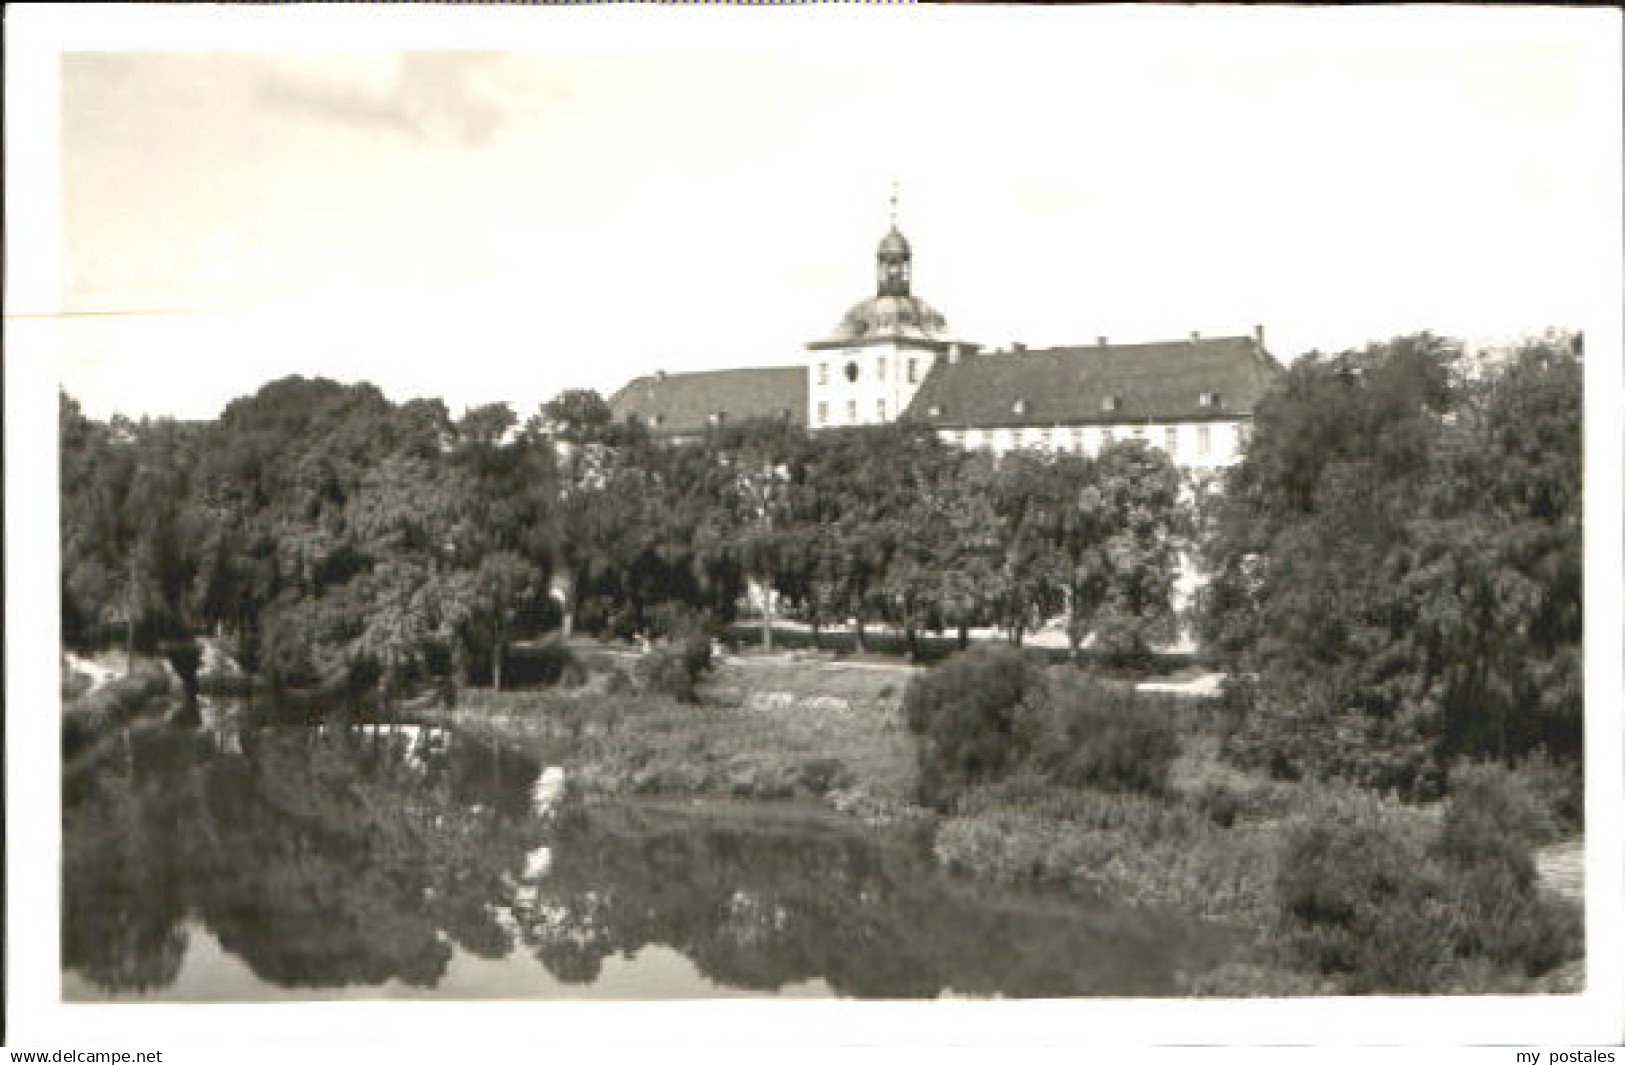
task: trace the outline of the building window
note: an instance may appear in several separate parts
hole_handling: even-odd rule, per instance
[[[1081,454],[1084,450],[1085,445],[1084,440],[1084,431],[1080,428],[1073,428],[1071,432],[1072,440],[1072,449],[1076,452]]]
[[[884,422],[886,419],[886,404],[884,399],[877,399],[877,416],[879,421]]]
[[[1012,408],[1013,413],[1020,415],[1026,414],[1029,409],[1028,401],[1024,398],[1019,398],[1014,401]]]
[[[652,416],[651,421],[652,425],[658,427],[663,423],[664,419],[663,414],[658,414],[658,413]]]
[[[1172,426],[1167,426],[1164,433],[1165,439],[1164,444],[1166,452],[1171,456],[1175,454],[1177,450],[1177,444],[1178,432],[1176,427]]]
[[[852,361],[847,364],[844,370],[845,376],[849,382],[856,382],[859,376],[860,370],[856,361]]]
[[[907,361],[907,379],[908,383],[917,383],[917,360],[911,357]]]
[[[1040,436],[1041,446],[1044,450],[1048,450],[1052,449],[1052,434],[1050,430],[1046,429],[1041,432]]]
[[[1020,430],[1014,430],[1012,433],[1012,448],[1019,449],[1024,446],[1023,432]]]
[[[1211,437],[1210,428],[1204,425],[1197,428],[1197,452],[1199,456],[1206,457],[1209,455],[1211,446]]]
[[[818,425],[828,425],[828,404],[825,400],[817,403],[817,415]]]
[[[1102,446],[1111,445],[1115,439],[1115,434],[1114,429],[1108,427],[1102,430]]]
[[[1102,398],[1101,407],[1102,411],[1112,412],[1117,410],[1121,407],[1120,397],[1113,395],[1109,395]]]
[[[877,358],[877,374],[880,379],[884,380],[886,376],[886,359],[883,355]]]
[[[1146,429],[1142,426],[1135,426],[1132,432],[1133,438],[1136,440],[1143,440],[1146,436]]]
[[[939,405],[934,404],[928,407],[927,412],[928,416],[934,418],[942,417],[943,412],[943,408]]]
[[[858,420],[858,409],[856,400],[849,400],[848,405],[847,414],[849,423],[855,424]]]
[[[1250,440],[1251,432],[1251,427],[1249,423],[1238,423],[1235,427],[1236,444],[1238,448],[1244,448]]]
[[[817,383],[820,385],[827,385],[828,381],[828,366],[825,362],[817,365]]]

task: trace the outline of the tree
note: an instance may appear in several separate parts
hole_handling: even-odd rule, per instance
[[[1096,649],[1117,660],[1142,660],[1155,645],[1169,642],[1175,635],[1174,589],[1180,566],[1180,547],[1193,522],[1181,493],[1179,472],[1165,453],[1138,441],[1127,441],[1108,446],[1082,476],[1061,473],[1063,484],[1071,483],[1072,506],[1062,509],[1055,537],[1060,554],[1068,565],[1068,634],[1075,653],[1084,633],[1093,633]]]
[[[1459,345],[1423,334],[1337,356],[1301,359],[1259,407],[1249,455],[1233,470],[1204,551],[1213,580],[1204,595],[1202,629],[1220,662],[1260,679],[1243,752],[1284,772],[1333,774],[1427,793],[1442,787],[1444,763],[1459,754],[1514,757],[1539,745],[1568,754],[1578,749],[1580,364],[1577,343],[1554,337],[1531,344],[1505,365],[1474,379],[1462,373]]]

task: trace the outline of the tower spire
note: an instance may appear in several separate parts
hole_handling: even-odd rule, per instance
[[[911,269],[911,249],[897,226],[898,182],[894,177],[889,201],[890,227],[877,250],[877,296],[908,297],[909,293]]]

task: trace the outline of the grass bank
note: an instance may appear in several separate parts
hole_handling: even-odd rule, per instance
[[[446,717],[462,727],[529,748],[545,762],[566,766],[581,795],[814,800],[875,823],[910,818],[930,825],[937,861],[966,876],[995,883],[1062,886],[1134,904],[1174,908],[1245,931],[1256,944],[1248,960],[1188,978],[1190,994],[1230,996],[1405,992],[1495,993],[1577,989],[1583,945],[1577,901],[1554,895],[1536,875],[1527,856],[1562,832],[1538,811],[1538,798],[1499,778],[1471,784],[1467,800],[1416,805],[1342,784],[1279,781],[1235,768],[1221,757],[1224,714],[1211,703],[1144,695],[1123,705],[1170,731],[1178,742],[1153,781],[1103,787],[1090,781],[1134,781],[1109,749],[1100,760],[1020,764],[996,779],[976,781],[930,812],[921,805],[921,747],[905,720],[904,693],[919,671],[899,663],[843,662],[797,654],[728,656],[702,679],[695,705],[638,691],[633,681],[635,655],[589,651],[589,683],[577,689],[524,693],[469,692]],[[1110,728],[1112,712],[1082,719],[1091,729]],[[1070,745],[1088,749],[1099,731],[1070,738]],[[1126,750],[1148,749],[1143,737],[1125,736]]]
[[[914,815],[915,749],[898,712],[903,689],[913,671],[907,666],[808,660],[791,655],[733,656],[715,665],[700,683],[698,704],[641,693],[615,678],[630,673],[631,660],[600,651],[592,666],[593,681],[582,688],[528,693],[467,692],[445,717],[468,729],[490,731],[568,766],[573,787],[588,795],[713,796],[760,799],[811,798],[874,821]]]

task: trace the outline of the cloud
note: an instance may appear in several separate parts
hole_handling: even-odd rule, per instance
[[[369,54],[278,57],[265,65],[256,85],[259,100],[270,108],[310,116],[345,126],[396,133],[416,139],[457,142],[471,146],[481,146],[515,118],[549,100],[560,100],[563,91],[540,83],[518,58],[498,53],[456,52],[410,52],[378,56]]]

